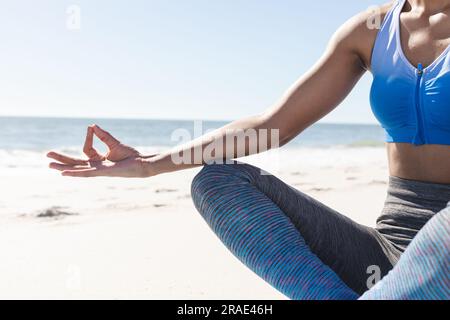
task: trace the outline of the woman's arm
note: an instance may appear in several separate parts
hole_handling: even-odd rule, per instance
[[[370,14],[363,13],[350,20],[341,27],[332,38],[325,53],[312,69],[303,76],[291,87],[277,104],[262,114],[233,122],[211,133],[176,148],[152,157],[143,157],[137,151],[130,156],[109,158],[113,163],[109,165],[100,164],[73,165],[73,159],[68,164],[67,157],[54,153],[48,155],[63,164],[51,163],[52,168],[63,171],[63,175],[82,177],[101,176],[146,177],[190,168],[208,163],[238,158],[265,151],[285,144],[330,112],[346,97],[367,69],[364,62],[367,61],[368,43],[366,22]],[[94,131],[110,147],[116,148],[116,153],[121,155],[120,147],[124,147],[110,135],[97,127]],[[226,143],[236,140],[236,136],[245,137],[244,143]],[[268,135],[258,134],[266,130]]]
[[[168,151],[148,160],[147,170],[149,175],[176,171],[207,163],[237,158],[261,152],[261,145],[267,145],[267,149],[284,145],[290,141],[303,131],[333,110],[349,93],[366,70],[363,62],[364,48],[360,45],[368,40],[362,39],[368,14],[364,13],[351,19],[338,30],[331,40],[323,56],[310,71],[299,79],[285,94],[279,102],[263,114],[236,121],[214,132],[174,149]],[[248,134],[244,144],[235,144],[230,148],[223,142],[228,140],[238,132],[254,131],[259,132],[264,129],[268,130],[267,141],[262,141],[258,134],[256,139],[250,139],[251,134]],[[214,153],[206,152],[209,146],[224,144],[223,151]],[[279,130],[279,141],[272,141],[270,130]],[[183,155],[189,155],[183,158],[188,160],[181,164],[173,160]],[[193,154],[199,154],[203,156],[200,162]],[[264,140],[266,135],[262,135]]]

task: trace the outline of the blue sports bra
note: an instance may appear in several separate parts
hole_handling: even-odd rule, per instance
[[[372,63],[373,82],[370,97],[373,112],[386,131],[388,143],[407,143],[419,146],[433,144],[450,146],[450,46],[429,66],[425,69],[420,64],[414,67],[404,54],[401,43],[400,30],[400,16],[406,0],[398,0],[386,16],[373,48]]]

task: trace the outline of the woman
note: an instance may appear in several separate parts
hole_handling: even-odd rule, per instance
[[[373,13],[364,12],[349,20],[337,31],[320,61],[290,89],[277,105],[260,115],[234,122],[212,133],[176,149],[158,155],[147,157],[130,147],[124,145],[98,126],[89,126],[84,151],[90,160],[75,159],[53,152],[48,155],[59,162],[50,164],[51,168],[60,170],[64,176],[81,177],[109,176],[120,177],[147,177],[194,167],[195,159],[200,150],[202,164],[208,164],[193,181],[192,194],[196,206],[214,231],[236,256],[267,281],[290,297],[295,299],[310,298],[355,298],[368,290],[368,270],[378,269],[384,277],[397,263],[404,252],[422,228],[450,202],[450,35],[450,0],[398,0],[380,7],[382,26],[378,28],[372,28]],[[261,145],[273,148],[285,144],[330,112],[345,98],[366,71],[371,71],[374,78],[371,95],[372,109],[387,133],[387,146],[391,177],[386,205],[375,229],[360,225],[273,177],[252,166],[236,163],[223,165],[211,163],[264,151]],[[259,135],[241,145],[224,145],[223,149],[207,152],[212,145],[218,146],[233,132],[240,130],[254,130],[258,132],[279,129],[279,141]],[[110,148],[106,156],[101,155],[91,146],[94,133]],[[186,162],[173,161],[182,155]],[[448,273],[448,264],[444,264],[441,269]],[[448,295],[448,286],[443,292]]]

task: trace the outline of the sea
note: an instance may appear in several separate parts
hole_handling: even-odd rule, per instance
[[[164,149],[175,146],[190,138],[195,138],[211,130],[219,128],[229,122],[223,121],[201,121],[161,120],[120,119],[58,118],[27,117],[0,117],[0,172],[9,169],[23,170],[43,167],[45,160],[45,155],[49,150],[54,150],[77,156],[81,155],[81,151],[84,141],[87,126],[97,124],[111,133],[122,142],[135,147],[144,154],[158,152]],[[313,126],[292,141],[286,148],[316,149],[333,149],[378,148],[384,145],[384,133],[381,127],[376,125],[356,124],[330,124],[320,123]],[[102,144],[97,141],[99,151],[106,151]]]

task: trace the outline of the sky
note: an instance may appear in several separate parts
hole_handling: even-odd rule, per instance
[[[0,0],[2,9],[0,13],[0,116],[104,117],[110,118],[231,120],[260,113],[275,103],[292,83],[311,67],[323,52],[330,37],[340,25],[353,15],[377,3],[372,0],[319,1],[285,0],[78,0]],[[324,122],[345,123],[376,123],[369,106],[370,73],[362,79],[353,92]]]

